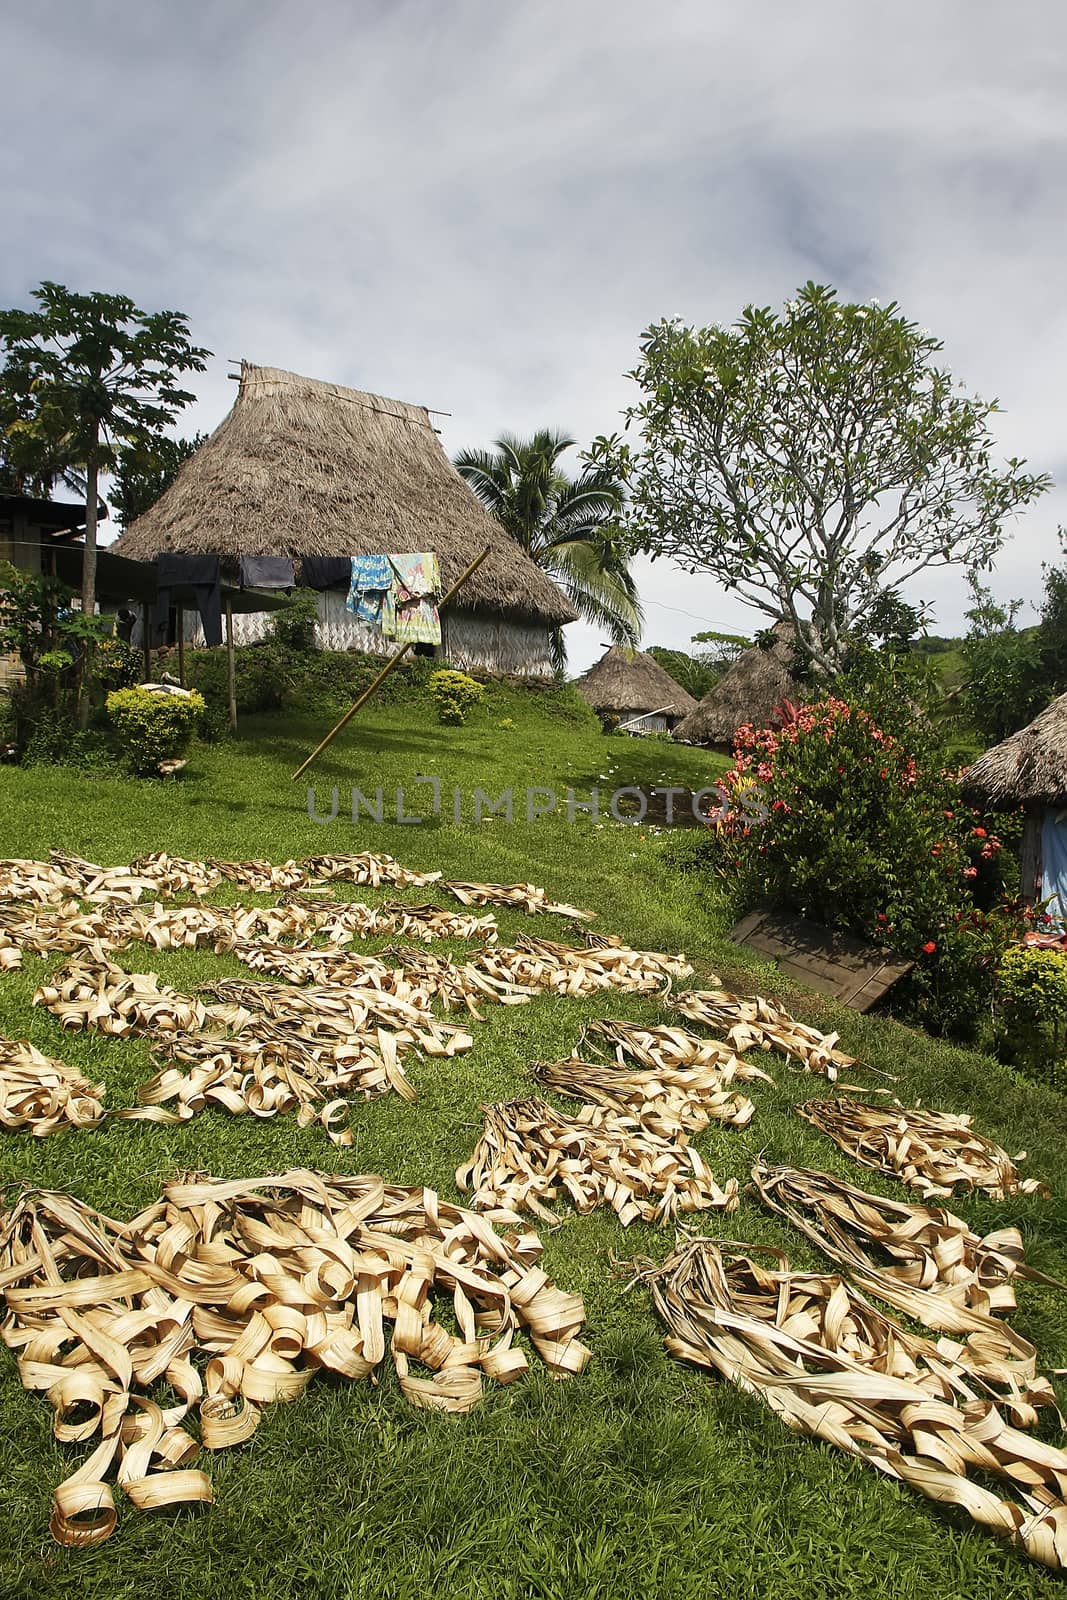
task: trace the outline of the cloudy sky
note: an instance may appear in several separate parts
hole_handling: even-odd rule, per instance
[[[994,583],[1000,595],[1035,598],[1067,509],[1067,293],[1066,9],[1060,0],[897,0],[891,8],[832,0],[527,0],[304,0],[37,0],[0,20],[6,86],[0,103],[3,216],[0,305],[21,305],[41,278],[126,293],[147,309],[176,308],[189,314],[194,338],[216,352],[181,431],[213,428],[234,399],[228,357],[281,366],[439,408],[445,448],[488,443],[499,431],[561,425],[583,442],[619,426],[642,328],[662,316],[730,322],[748,301],[779,305],[808,277],[835,284],[845,297],[892,299],[945,340],[947,365],[977,393],[1000,397],[999,443],[1064,485],[1020,518]],[[695,629],[761,625],[710,580],[686,577],[662,562],[640,567],[649,642],[684,647]],[[958,576],[927,577],[937,628],[958,629],[967,597]],[[598,633],[577,624],[569,633],[576,668],[598,655]]]

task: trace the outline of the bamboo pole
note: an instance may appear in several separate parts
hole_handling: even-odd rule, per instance
[[[390,659],[368,687],[293,774],[291,781],[296,781],[347,724],[412,647],[411,641],[401,647]],[[442,599],[439,606],[439,612],[443,610],[464,583],[469,579],[490,553],[491,547],[486,547],[465,570]]]
[[[143,682],[151,682],[151,637],[154,615],[154,608],[151,603],[145,601],[142,612],[142,634]]]
[[[177,609],[177,628],[179,684],[183,689],[185,686],[185,652],[184,629],[184,609],[180,604]]]
[[[227,670],[229,725],[231,730],[236,732],[237,724],[237,713],[235,679],[235,657],[233,635],[233,624],[232,601],[228,596],[225,601],[226,627]]]

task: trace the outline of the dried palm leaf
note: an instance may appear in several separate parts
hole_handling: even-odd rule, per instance
[[[36,1137],[45,1136],[64,1126],[83,1128],[97,1125],[105,1115],[102,1101],[105,1086],[91,1083],[72,1067],[45,1055],[28,1042],[0,1039],[0,1127],[10,1130],[28,1130]]]
[[[472,1191],[472,1205],[489,1211],[495,1220],[511,1220],[525,1208],[553,1223],[558,1220],[544,1202],[566,1195],[581,1214],[609,1204],[625,1226],[638,1218],[658,1222],[682,1212],[717,1207],[729,1211],[737,1208],[737,1182],[731,1178],[722,1189],[683,1135],[669,1141],[645,1130],[631,1117],[621,1117],[593,1105],[583,1105],[574,1116],[564,1115],[539,1098],[528,1099],[484,1107],[484,1132],[470,1160],[456,1172],[458,1188]]]
[[[207,1474],[188,1468],[200,1448],[188,1428],[197,1414],[202,1448],[221,1450],[251,1437],[267,1402],[296,1399],[320,1369],[353,1380],[372,1377],[385,1358],[387,1328],[399,1385],[411,1403],[450,1412],[467,1412],[480,1398],[483,1377],[506,1384],[521,1375],[530,1363],[516,1340],[523,1328],[553,1375],[563,1377],[582,1371],[589,1354],[578,1338],[585,1313],[581,1298],[558,1290],[537,1265],[542,1246],[532,1233],[498,1235],[481,1216],[441,1201],[432,1190],[384,1185],[381,1179],[297,1171],[245,1181],[184,1180],[166,1186],[162,1201],[123,1225],[63,1194],[26,1192],[6,1216],[0,1235],[0,1288],[8,1312],[1,1330],[26,1388],[44,1394],[52,1407],[57,1440],[95,1444],[89,1459],[56,1490],[50,1527],[56,1541],[77,1547],[102,1542],[117,1525],[111,1473],[129,1499],[146,1509],[213,1498]],[[163,1409],[148,1396],[165,1380],[178,1402]],[[457,1332],[437,1320],[443,1299]]]
[[[74,960],[35,992],[32,1004],[42,1006],[55,1014],[64,1028],[95,1028],[107,1034],[120,1035],[132,1032],[165,1033],[201,1031],[207,1018],[204,1003],[159,984],[156,973],[130,974],[108,960],[99,944]]]
[[[720,990],[684,991],[669,1003],[690,1020],[720,1031],[739,1054],[754,1048],[779,1051],[788,1059],[797,1059],[806,1072],[821,1074],[833,1082],[841,1068],[858,1066],[857,1060],[837,1048],[837,1033],[823,1034],[814,1028],[796,1021],[788,1012],[761,996],[742,997]]]
[[[910,1334],[835,1277],[792,1273],[777,1251],[779,1270],[770,1271],[740,1251],[705,1238],[680,1243],[660,1268],[652,1266],[639,1275],[649,1284],[655,1307],[668,1328],[667,1348],[678,1358],[712,1370],[763,1399],[791,1429],[831,1443],[936,1500],[954,1504],[1043,1564],[1058,1569],[1067,1564],[1067,1454],[1009,1426],[960,1357],[958,1345],[937,1344]],[[1005,1499],[974,1480],[978,1474],[1004,1480],[1021,1503]]]
[[[440,886],[464,905],[492,905],[521,910],[528,914],[544,913],[557,915],[573,920],[586,921],[594,919],[595,914],[569,905],[549,900],[544,890],[531,884],[507,885],[450,880]]]
[[[1004,1150],[972,1129],[970,1115],[862,1103],[846,1097],[809,1101],[796,1107],[797,1113],[825,1133],[859,1163],[892,1174],[927,1197],[948,1197],[957,1184],[984,1191],[998,1201],[1015,1194],[1036,1194],[1048,1197],[1048,1188],[1038,1180],[1021,1178],[1014,1164],[1025,1159],[1025,1151],[1011,1158]]]
[[[514,947],[479,951],[472,961],[486,972],[529,987],[577,997],[611,988],[637,993],[661,992],[669,988],[674,978],[690,976],[693,971],[685,956],[633,950],[613,940],[593,940],[585,947],[575,947],[526,935],[517,936]]]
[[[734,1075],[728,1067],[679,1070],[642,1070],[585,1061],[576,1056],[550,1063],[534,1063],[533,1075],[545,1088],[595,1104],[624,1117],[635,1118],[642,1128],[668,1140],[688,1131],[701,1131],[713,1120],[737,1127],[747,1126],[754,1113],[753,1101],[729,1087]]]
[[[676,1027],[651,1026],[614,1019],[600,1019],[589,1024],[582,1034],[577,1054],[615,1060],[620,1065],[629,1060],[655,1071],[716,1068],[729,1070],[731,1077],[743,1081],[774,1082],[766,1072],[740,1058],[732,1048],[717,1041],[698,1036]]]
[[[863,1191],[825,1173],[771,1166],[760,1160],[752,1170],[755,1192],[767,1207],[785,1217],[834,1261],[846,1268],[855,1284],[930,1328],[967,1335],[968,1360],[972,1370],[988,1373],[993,1381],[998,1370],[1012,1370],[1018,1384],[1036,1388],[1036,1349],[992,1314],[1015,1309],[1016,1302],[1010,1279],[1015,1276],[1051,1281],[1024,1265],[1022,1238],[1016,1228],[1004,1228],[980,1240],[962,1220],[945,1210],[892,1201]]]
[[[203,990],[217,997],[220,1003],[209,1008],[209,1016],[239,1035],[242,1031],[256,1032],[260,1025],[258,1012],[281,1022],[294,1023],[307,1033],[331,1035],[351,1039],[370,1034],[382,1026],[408,1030],[417,1040],[419,1049],[431,1056],[451,1056],[456,1050],[453,1040],[460,1039],[459,1049],[470,1049],[470,1036],[457,1026],[439,1021],[431,1012],[429,998],[424,991],[398,980],[390,990],[373,986],[308,988],[292,985],[225,980]]]
[[[310,858],[302,864],[310,880],[318,882],[342,881],[365,886],[377,887],[384,883],[399,887],[423,887],[441,880],[441,872],[419,872],[403,867],[388,855],[365,852],[359,854],[321,855]]]

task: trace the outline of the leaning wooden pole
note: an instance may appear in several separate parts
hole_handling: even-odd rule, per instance
[[[355,715],[413,646],[410,642],[401,647],[390,659],[367,688],[293,774],[291,781],[296,781]],[[481,553],[465,570],[439,603],[439,612],[443,610],[461,587],[473,574],[489,555],[492,547],[486,547]]]

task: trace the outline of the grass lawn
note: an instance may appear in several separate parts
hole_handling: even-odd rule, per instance
[[[203,1513],[140,1514],[118,1493],[119,1527],[109,1543],[80,1553],[57,1548],[47,1536],[50,1492],[85,1453],[52,1440],[50,1407],[19,1385],[13,1359],[0,1352],[0,1599],[251,1596],[470,1597],[683,1597],[978,1596],[1029,1597],[1063,1594],[1060,1582],[951,1510],[937,1507],[832,1450],[791,1435],[753,1399],[668,1359],[645,1292],[625,1293],[620,1261],[663,1254],[673,1234],[596,1213],[545,1232],[545,1266],[561,1287],[585,1294],[593,1361],[582,1378],[555,1384],[535,1359],[526,1381],[493,1390],[469,1417],[452,1418],[409,1408],[385,1364],[380,1388],[317,1379],[297,1404],[270,1406],[250,1443],[207,1459],[217,1501]],[[573,787],[581,801],[593,785],[712,782],[723,764],[699,751],[602,736],[566,695],[493,688],[488,705],[460,731],[436,727],[422,698],[368,707],[313,770],[320,812],[337,784],[341,816],[329,825],[313,822],[291,773],[332,718],[247,721],[238,742],[197,751],[182,782],[164,784],[85,777],[69,771],[0,769],[0,855],[44,855],[54,845],[112,864],[154,848],[188,856],[287,857],[370,848],[461,878],[532,882],[598,913],[597,928],[640,946],[689,952],[701,976],[716,970],[743,988],[772,985],[803,1018],[840,1028],[845,1048],[898,1075],[901,1099],[974,1112],[978,1124],[1052,1184],[1054,1199],[954,1203],[979,1231],[1017,1221],[1034,1265],[1067,1276],[1067,1104],[983,1057],[937,1043],[888,1019],[856,1017],[781,984],[725,942],[722,916],[664,862],[660,837],[647,828],[578,816],[472,822],[473,788]],[[550,997],[519,1008],[487,1008],[470,1056],[407,1065],[420,1097],[411,1107],[391,1095],[355,1108],[353,1148],[336,1152],[319,1129],[208,1112],[177,1128],[125,1123],[41,1140],[10,1134],[0,1142],[3,1179],[66,1189],[119,1218],[152,1201],[166,1176],[195,1168],[225,1178],[305,1165],[428,1184],[454,1198],[453,1172],[479,1136],[481,1102],[530,1092],[527,1062],[569,1053],[586,1021],[602,1014],[654,1021],[661,1008],[640,997],[571,1001]],[[755,1154],[826,1169],[900,1197],[904,1189],[853,1165],[790,1108],[824,1087],[768,1059],[777,1084],[751,1086],[757,1114],[746,1131],[710,1130],[696,1141],[718,1177],[745,1178]],[[45,963],[27,956],[24,971],[0,978],[0,1033],[25,1038],[107,1082],[109,1106],[128,1105],[150,1071],[148,1043],[61,1032],[55,1019],[29,1005]],[[1059,1292],[1023,1283],[1014,1324],[1052,1366],[1067,1367],[1067,1304]],[[825,1269],[805,1241],[746,1198],[731,1218],[710,1217],[707,1232],[786,1246],[796,1264]],[[245,969],[204,952],[152,955],[138,948],[118,958],[184,988]],[[411,811],[427,809],[430,790],[418,776],[442,779],[444,816],[415,826],[388,820],[398,783]],[[385,791],[387,821],[344,820],[351,786]],[[567,938],[562,922],[499,913],[501,925]],[[458,826],[450,809],[454,785],[464,798]]]

